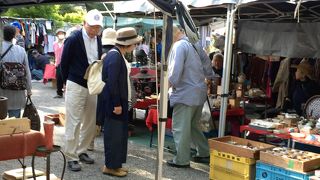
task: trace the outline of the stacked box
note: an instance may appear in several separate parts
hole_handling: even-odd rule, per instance
[[[266,163],[265,163],[261,161],[257,161],[256,166],[256,180],[309,180],[309,178],[313,175],[312,171],[311,173],[304,173],[293,171],[283,168]]]
[[[248,180],[255,179],[255,163],[258,158],[259,160],[259,151],[273,148],[274,146],[267,144],[245,139],[231,136],[225,136],[225,137],[209,139],[209,145],[211,150],[210,163],[210,179],[219,180]]]
[[[286,148],[281,148],[277,147],[279,148],[274,148],[273,151],[268,151],[270,150],[260,152],[260,160],[266,163],[267,163],[280,167],[287,169],[288,169],[299,172],[309,172],[317,169],[320,168],[320,154],[304,151]],[[274,150],[280,152],[276,154],[275,154]],[[284,152],[288,152],[285,155]]]
[[[230,179],[235,180],[251,180],[255,179],[255,160],[253,159],[241,157],[237,156],[233,154],[221,152],[214,150],[211,151],[210,160],[210,179],[215,180],[226,180]]]

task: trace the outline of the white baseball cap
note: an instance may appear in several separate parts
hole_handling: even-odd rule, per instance
[[[88,11],[85,17],[85,20],[88,24],[89,25],[91,26],[98,25],[102,27],[103,27],[103,17],[101,13],[96,9],[92,9],[94,10],[90,10],[89,13]]]

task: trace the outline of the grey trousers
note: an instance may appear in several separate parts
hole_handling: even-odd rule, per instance
[[[197,106],[189,106],[182,104],[176,104],[173,108],[173,114],[172,121],[173,119],[172,130],[175,144],[177,153],[173,160],[175,164],[182,165],[186,165],[190,163],[190,156],[191,154],[190,147],[192,141],[195,146],[197,151],[197,156],[202,157],[209,157],[209,149],[208,142],[202,131],[198,128],[198,122],[201,116],[203,105]]]

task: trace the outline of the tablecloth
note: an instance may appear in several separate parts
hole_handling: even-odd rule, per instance
[[[153,108],[150,108],[148,112],[148,114],[146,118],[146,125],[151,132],[153,129],[153,125],[157,125],[158,123],[157,118],[158,120],[158,114],[157,109]],[[168,129],[172,129],[172,119],[170,118],[169,117],[166,123],[166,128]]]
[[[243,108],[229,108],[231,109],[227,109],[226,116],[226,122],[230,123],[231,127],[231,135],[239,137],[240,135],[240,125],[245,122],[243,121],[245,120],[244,117],[245,113]],[[215,120],[219,120],[220,113],[220,109],[218,110],[214,110],[212,111],[212,115],[214,119]]]
[[[22,134],[22,133],[10,135],[4,135],[0,136],[0,161],[8,160],[13,159],[23,158],[26,156],[30,156],[34,154],[37,147],[43,145],[45,145],[45,141],[44,134],[40,132],[31,130],[32,131]]]

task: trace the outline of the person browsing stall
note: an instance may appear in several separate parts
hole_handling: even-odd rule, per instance
[[[16,32],[14,40],[15,41],[14,44],[16,44],[20,46],[25,49],[25,40],[21,33],[22,29],[22,28],[21,24],[17,21],[15,21],[10,24],[16,28]]]
[[[105,85],[102,93],[106,116],[104,122],[104,137],[105,159],[105,164],[102,170],[104,174],[121,177],[126,176],[129,170],[122,166],[126,162],[127,154],[128,132],[128,117],[129,101],[132,97],[129,77],[130,71],[130,66],[124,55],[133,51],[135,47],[142,39],[142,37],[138,36],[136,30],[131,27],[119,29],[116,33],[115,47],[111,49],[103,60],[102,80],[107,84]]]
[[[215,74],[220,75],[218,76],[222,77],[223,71],[223,58],[224,58],[222,54],[221,53],[217,53],[213,55],[212,62],[212,68]]]
[[[31,72],[32,76],[32,79],[38,80],[42,80],[43,79],[44,71],[45,73],[45,68],[47,64],[50,64],[50,61],[48,57],[39,53],[37,50],[33,50],[32,53],[33,58],[34,56],[35,64],[34,68]]]
[[[61,57],[63,49],[64,42],[66,33],[63,29],[57,29],[56,32],[57,39],[54,43],[53,46],[55,58],[56,73],[57,89],[57,95],[53,98],[62,98],[63,96],[63,79],[62,77],[60,64],[61,62]]]
[[[209,154],[209,149],[207,140],[197,125],[197,122],[200,118],[202,113],[202,109],[207,96],[207,86],[204,79],[213,79],[213,72],[210,65],[210,60],[198,42],[197,44],[193,45],[190,43],[183,30],[176,26],[173,26],[173,37],[174,43],[172,47],[168,58],[169,62],[168,71],[168,77],[170,86],[169,93],[170,104],[173,108],[172,123],[172,131],[177,153],[173,160],[168,160],[167,165],[174,167],[183,168],[190,167],[190,145],[191,141],[196,145],[197,153],[194,159],[196,161],[208,160]],[[200,47],[198,51],[196,51],[196,47]]]
[[[298,115],[302,115],[302,104],[303,104],[311,97],[317,94],[320,94],[320,89],[316,82],[313,79],[313,68],[308,62],[304,61],[302,61],[299,65],[295,66],[294,65],[292,66],[296,68],[295,76],[296,80],[296,84],[293,92],[292,99],[293,108],[294,108]]]
[[[27,55],[25,51],[21,46],[13,44],[12,41],[14,38],[16,34],[16,30],[14,26],[9,25],[5,25],[3,28],[3,38],[1,54],[2,56],[8,49],[8,51],[3,57],[1,61],[2,62],[12,62],[24,64],[26,72],[27,86],[26,90],[14,90],[4,89],[0,88],[0,96],[3,96],[8,98],[7,103],[8,109],[8,113],[9,117],[13,117],[20,118],[21,113],[21,109],[25,106],[26,100],[26,93],[27,91],[27,95],[31,96],[32,95],[31,88],[31,76]]]
[[[66,113],[65,138],[66,138],[64,150],[65,153],[68,158],[68,168],[72,171],[80,171],[81,167],[79,163],[79,160],[87,164],[94,164],[94,159],[90,158],[86,151],[95,136],[96,124],[96,115],[97,95],[90,95],[87,86],[87,82],[84,78],[85,72],[89,65],[102,56],[102,46],[100,37],[98,36],[103,25],[103,16],[98,10],[93,9],[86,14],[82,29],[76,31],[69,37],[65,41],[61,59],[61,69],[63,76],[63,80],[66,81],[66,91],[65,95]]]

